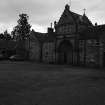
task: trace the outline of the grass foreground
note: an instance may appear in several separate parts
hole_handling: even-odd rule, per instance
[[[2,62],[1,60],[0,65],[0,105],[105,105],[105,74],[104,70],[102,70],[88,69],[75,67],[58,65],[48,65],[40,64],[25,62]]]

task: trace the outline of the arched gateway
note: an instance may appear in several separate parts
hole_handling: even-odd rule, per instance
[[[72,64],[73,62],[73,47],[69,40],[63,40],[58,47],[58,63],[63,64]]]

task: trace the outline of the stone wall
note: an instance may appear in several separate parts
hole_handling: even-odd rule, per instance
[[[85,52],[84,49],[85,51],[84,45],[85,47],[85,41],[84,40],[80,40],[79,43],[79,50],[80,62],[81,65],[84,65],[84,60]]]
[[[87,40],[83,40],[79,41],[79,50],[80,48],[79,52],[80,58],[80,63],[85,65],[88,66],[100,66],[98,67],[102,66],[102,55],[103,57],[102,51],[103,53],[101,45],[101,41],[97,39],[89,39]]]
[[[42,52],[43,58],[43,62],[50,63],[55,63],[55,43],[53,42],[45,42],[43,45],[43,54]]]
[[[29,55],[29,59],[33,61],[40,61],[40,53],[41,49],[40,51],[40,46],[39,42],[30,42]]]

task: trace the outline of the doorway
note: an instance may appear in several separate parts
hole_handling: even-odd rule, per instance
[[[72,45],[69,40],[65,40],[61,42],[58,48],[58,62],[61,64],[72,64],[73,62],[73,49]]]

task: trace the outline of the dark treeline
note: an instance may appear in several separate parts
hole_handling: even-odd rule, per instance
[[[29,16],[27,14],[21,13],[23,14],[19,14],[19,20],[17,22],[18,24],[14,27],[12,32],[10,33],[12,34],[8,33],[7,29],[5,32],[4,30],[4,33],[0,33],[0,39],[3,40],[16,40],[14,41],[19,40],[25,40],[29,35],[31,26],[28,22]]]

